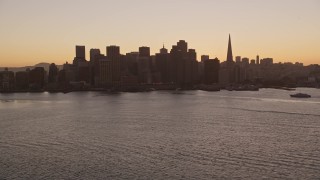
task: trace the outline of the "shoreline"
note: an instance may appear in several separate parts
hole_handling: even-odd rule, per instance
[[[93,89],[74,90],[70,89],[62,90],[38,90],[32,91],[28,90],[10,91],[0,91],[0,94],[21,93],[42,93],[46,92],[51,93],[62,93],[67,94],[65,93],[80,92],[96,92],[117,93],[125,92],[132,93],[147,92],[158,91],[198,91],[198,90],[210,92],[217,92],[222,90],[227,91],[258,91],[261,89],[274,89],[286,91],[294,91],[298,88],[318,89],[320,88],[314,87],[299,87],[294,88],[282,87],[272,86],[274,87],[260,87],[256,89],[228,89],[227,87],[223,88],[216,88],[212,89],[208,88],[209,89],[201,88],[178,88],[172,89],[174,88],[162,89],[148,88],[142,89],[136,90],[138,89],[130,90],[109,89],[91,88]]]

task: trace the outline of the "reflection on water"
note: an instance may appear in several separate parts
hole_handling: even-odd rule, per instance
[[[257,92],[235,92],[223,91],[219,92],[185,91],[178,92],[165,91],[141,93],[126,93],[110,94],[95,92],[78,92],[65,94],[59,93],[42,93],[0,94],[0,179],[207,179],[234,178],[251,179],[273,178],[320,179],[320,103],[320,91],[315,89],[299,89],[314,96],[310,99],[293,99],[288,96],[293,92],[268,89],[263,89]]]

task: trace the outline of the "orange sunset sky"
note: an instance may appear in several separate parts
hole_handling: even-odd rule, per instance
[[[199,61],[201,55],[207,54],[213,57],[217,57],[222,61],[226,60],[228,34],[231,34],[233,50],[233,55],[254,59],[258,53],[261,58],[268,57],[273,57],[275,62],[302,62],[306,64],[319,64],[320,60],[320,0],[197,0],[89,0],[0,0],[0,67],[6,67],[32,65],[42,62],[61,64],[67,61],[71,62],[75,54],[75,45],[86,45],[86,58],[89,59],[89,48],[100,48],[101,52],[105,55],[105,47],[109,45],[117,45],[121,47],[121,53],[137,51],[139,46],[150,46],[152,54],[159,51],[163,44],[170,50],[172,45],[182,39],[187,41],[190,48],[196,49]]]

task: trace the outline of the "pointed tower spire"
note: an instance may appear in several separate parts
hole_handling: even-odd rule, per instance
[[[231,38],[229,33],[229,35],[228,49],[227,56],[227,60],[228,62],[231,61],[229,62],[233,61],[232,47],[231,42]]]

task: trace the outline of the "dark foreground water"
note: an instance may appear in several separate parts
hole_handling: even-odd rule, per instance
[[[34,93],[8,94],[0,94],[0,179],[216,179],[229,178],[254,179],[273,178],[320,179],[320,89],[300,89],[296,92],[306,92],[312,95],[312,99],[290,99],[289,94],[293,92],[269,89],[263,89],[258,92],[231,92],[227,91],[215,92],[189,91],[176,93],[165,91],[142,93],[131,93],[107,94],[96,92],[85,92],[64,94]]]

